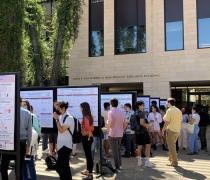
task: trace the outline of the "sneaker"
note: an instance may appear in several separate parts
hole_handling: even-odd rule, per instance
[[[146,161],[144,166],[146,167],[153,168],[156,166],[148,160]]]
[[[143,166],[142,158],[140,158],[142,157],[138,158],[138,166]]]

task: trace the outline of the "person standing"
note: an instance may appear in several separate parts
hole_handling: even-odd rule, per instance
[[[152,105],[151,108],[152,112],[150,114],[149,112],[148,118],[148,122],[151,123],[151,128],[150,126],[151,132],[150,130],[152,140],[152,144],[153,150],[157,150],[157,146],[158,140],[159,140],[162,146],[163,147],[164,147],[164,143],[162,133],[160,131],[160,123],[162,123],[162,117],[160,113],[158,111],[158,107],[156,105]]]
[[[128,158],[130,158],[130,156],[135,157],[135,131],[131,130],[131,125],[130,120],[133,113],[134,113],[131,108],[132,108],[130,103],[126,103],[124,106],[126,119],[127,127],[125,131],[125,135],[124,136],[125,140],[124,144],[125,142],[125,155],[124,153],[123,157]]]
[[[194,126],[194,129],[192,133],[190,134],[189,135],[189,151],[191,151],[187,154],[189,155],[193,155],[198,154],[198,134],[200,129],[199,128],[200,116],[198,113],[198,108],[197,106],[193,106],[192,109],[192,115],[190,115],[189,125],[190,124]]]
[[[20,106],[21,104],[20,113],[20,171],[20,179],[22,180],[23,178],[23,171],[25,164],[25,155],[28,154],[28,153],[30,149],[30,145],[32,137],[32,121],[31,114],[27,109],[27,105],[25,101],[21,99],[20,100]],[[10,160],[14,160],[15,158],[14,156],[2,154],[1,168],[1,172],[2,180],[8,180],[8,169]]]
[[[103,119],[104,117],[105,128],[103,128],[104,140],[103,146],[105,155],[106,157],[110,157],[110,153],[109,152],[110,148],[110,144],[108,139],[109,129],[107,122],[108,118],[108,112],[110,109],[110,104],[109,102],[105,102],[104,105],[104,110],[101,115],[102,115]]]
[[[125,115],[124,112],[118,109],[118,100],[114,98],[115,99],[111,99],[110,103],[111,105],[111,109],[108,113],[108,119],[107,123],[108,123],[110,129],[109,132],[109,139],[113,155],[114,159],[115,167],[117,171],[120,171],[122,163],[121,160],[121,155],[120,151],[121,147],[121,140],[123,136],[123,133],[126,127]]]
[[[179,146],[179,148],[183,148],[183,150],[186,150],[187,146],[187,137],[188,139],[187,134],[188,136],[187,129],[187,124],[189,120],[189,117],[187,113],[186,112],[186,108],[184,107],[183,106],[181,110],[182,112],[182,126],[180,135],[178,140]]]
[[[169,151],[169,156],[170,166],[174,166],[174,167],[178,166],[178,162],[176,148],[176,143],[180,134],[182,123],[182,112],[175,106],[175,102],[176,102],[174,98],[170,98],[167,100],[167,104],[168,108],[164,117],[165,124],[164,125],[162,132],[164,134],[166,130],[166,139]]]
[[[56,102],[55,105],[56,110],[57,111],[53,113],[54,120],[55,119],[58,130],[57,145],[57,151],[58,157],[56,163],[56,170],[59,175],[61,180],[72,180],[72,176],[69,164],[69,160],[71,152],[72,152],[73,144],[73,139],[72,135],[74,131],[74,118],[67,112],[68,104],[67,102]],[[60,115],[59,116],[56,112],[59,112]]]
[[[137,102],[136,103],[136,108],[137,110],[134,115],[136,116],[136,119],[138,127],[135,131],[136,135],[136,143],[138,146],[138,157],[137,155],[138,162],[138,166],[142,166],[143,165],[146,167],[150,167],[150,168],[154,167],[154,164],[149,161],[151,149],[151,145],[150,144],[151,142],[148,130],[150,126],[151,125],[147,123],[145,118],[144,103],[143,101],[139,101]],[[145,156],[144,160],[143,162],[142,154],[143,146],[144,148],[144,153],[146,157]]]
[[[93,159],[91,149],[93,141],[93,134],[94,128],[93,121],[94,121],[93,117],[91,113],[90,106],[87,102],[84,102],[80,104],[80,106],[83,117],[81,124],[82,138],[82,142],[83,148],[85,153],[86,161],[87,170],[83,172],[81,172],[83,176],[84,174],[86,177],[85,179],[89,180],[93,179]]]
[[[209,120],[208,109],[203,106],[202,105],[201,110],[199,114],[200,116],[199,129],[200,127],[199,135],[201,143],[201,150],[207,151],[207,142],[206,133]]]

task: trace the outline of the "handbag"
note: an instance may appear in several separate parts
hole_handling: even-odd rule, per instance
[[[194,124],[189,124],[188,122],[187,127],[187,132],[191,134],[193,134],[194,130]]]

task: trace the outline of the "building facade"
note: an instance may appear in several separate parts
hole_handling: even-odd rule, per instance
[[[69,85],[86,85],[101,84],[104,90],[139,90],[139,93],[156,97],[165,98],[170,97],[173,87],[179,87],[201,86],[207,89],[210,83],[210,9],[205,7],[210,7],[210,0],[103,0],[85,0],[81,20],[79,35],[71,52],[69,63]]]

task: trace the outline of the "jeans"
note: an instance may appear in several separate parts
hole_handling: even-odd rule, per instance
[[[11,160],[15,160],[15,156],[2,154],[1,168],[1,172],[2,180],[8,180],[8,174],[7,170],[8,172],[9,163]],[[20,144],[20,179],[22,180],[23,178],[23,169],[25,161],[24,158],[25,158],[26,150],[26,141],[21,141]]]
[[[99,137],[93,137],[93,142],[91,146],[91,151],[93,160],[94,160],[96,148],[99,149],[100,147],[100,141]]]
[[[194,130],[193,134],[189,134],[189,146],[188,144],[190,152],[193,153],[198,153],[198,144],[197,139],[198,141],[199,126],[198,125],[194,125]]]
[[[58,153],[58,158],[56,162],[56,170],[60,177],[60,180],[72,180],[72,176],[69,164],[69,158],[72,151],[72,150],[64,146],[56,152]]]
[[[201,143],[201,148],[202,150],[206,150],[207,148],[207,142],[206,135],[207,127],[205,126],[201,126],[200,129],[199,135]]]
[[[23,171],[23,180],[27,180],[32,179],[30,180],[34,180],[38,179],[36,177],[36,173],[34,160],[34,156],[32,156],[30,160],[25,161],[25,165]]]
[[[125,150],[126,148],[125,152],[125,155],[129,155],[128,156],[136,154],[135,153],[135,134],[125,134],[124,139],[125,137],[125,143],[124,141],[125,145]]]
[[[88,136],[82,136],[82,143],[85,154],[86,159],[87,171],[88,169],[89,173],[92,173],[93,169],[93,160],[92,156],[91,147],[93,142],[93,138],[92,137],[89,139],[88,140]]]
[[[123,138],[117,137],[110,137],[109,139],[113,155],[116,169],[119,169],[122,164],[121,157],[121,151],[120,153],[121,145],[121,139]]]
[[[42,149],[43,151],[47,149],[48,149],[48,134],[42,134]]]

